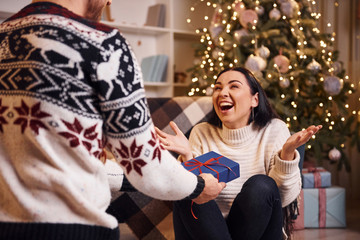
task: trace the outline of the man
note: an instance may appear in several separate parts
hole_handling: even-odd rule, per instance
[[[215,198],[226,185],[207,173],[198,177],[187,171],[163,148],[155,132],[146,103],[140,68],[129,45],[117,30],[98,23],[103,8],[112,1],[98,0],[50,0],[46,2],[35,1],[0,25],[0,194],[0,239],[119,239],[118,223],[115,218],[105,212],[110,202],[109,183],[102,158],[104,146],[110,149],[132,185],[140,191],[152,197],[165,200],[179,200],[187,197],[200,204]]]

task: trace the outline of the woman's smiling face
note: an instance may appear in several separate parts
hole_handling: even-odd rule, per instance
[[[258,106],[258,92],[254,95],[251,94],[251,90],[249,86],[246,78],[244,74],[240,72],[231,70],[221,74],[217,80],[214,87],[214,91],[212,96],[214,108],[216,113],[222,122],[227,128],[234,129],[240,128],[246,126],[248,123],[252,108]]]

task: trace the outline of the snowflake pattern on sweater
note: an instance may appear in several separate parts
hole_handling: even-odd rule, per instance
[[[197,183],[197,178],[182,168],[171,155],[162,147],[153,127],[145,96],[140,68],[132,51],[126,40],[118,30],[99,23],[86,20],[62,7],[52,3],[38,2],[29,5],[0,25],[0,185],[12,186],[0,196],[0,205],[4,206],[10,202],[19,202],[20,211],[12,212],[11,208],[0,208],[0,221],[12,221],[17,218],[26,221],[65,222],[69,221],[113,227],[117,226],[115,219],[98,209],[104,209],[109,204],[110,196],[105,170],[102,162],[97,159],[104,157],[103,147],[107,146],[111,150],[130,181],[144,193],[160,199],[173,200],[185,198],[193,192]],[[63,206],[63,200],[70,206],[57,209],[59,214],[49,214],[53,205]],[[38,193],[38,189],[46,189],[46,196]],[[17,185],[18,178],[27,183]],[[29,213],[19,217],[19,212]],[[22,202],[22,198],[28,198],[28,202]],[[43,205],[37,204],[43,201],[47,203]],[[29,199],[27,191],[32,192]],[[151,181],[156,177],[158,181]]]

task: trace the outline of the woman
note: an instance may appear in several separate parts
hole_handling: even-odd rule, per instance
[[[174,221],[175,235],[177,239],[282,239],[283,234],[282,229],[283,223],[282,208],[288,205],[296,199],[301,189],[301,180],[298,165],[300,157],[295,148],[305,144],[322,126],[312,126],[291,136],[286,124],[279,119],[271,107],[262,88],[250,71],[241,67],[223,70],[217,77],[212,97],[215,114],[211,121],[194,126],[188,141],[175,124],[171,123],[175,136],[167,134],[157,129],[158,134],[167,149],[179,153],[182,162],[211,151],[217,152],[239,163],[240,167],[240,177],[228,183],[216,200],[203,205],[193,204],[192,209],[198,219],[194,219],[190,210],[191,204],[190,200],[177,201],[174,205]]]

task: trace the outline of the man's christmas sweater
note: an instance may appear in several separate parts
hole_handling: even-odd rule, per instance
[[[115,218],[105,213],[110,201],[109,183],[103,162],[99,160],[103,153],[104,146],[110,148],[127,177],[134,187],[148,195],[159,199],[176,200],[189,196],[195,189],[198,182],[196,176],[183,169],[181,165],[166,151],[162,147],[155,133],[145,97],[141,71],[132,51],[119,31],[104,25],[86,20],[58,5],[43,2],[29,5],[0,25],[0,218],[0,222],[14,225],[22,223],[53,223],[92,225],[113,229],[118,226]]]

